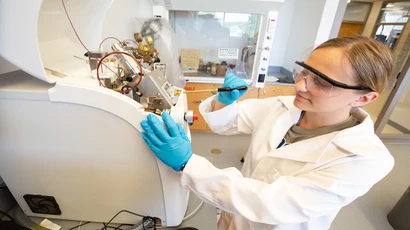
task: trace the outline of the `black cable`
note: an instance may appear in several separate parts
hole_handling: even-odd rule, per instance
[[[116,230],[124,230],[120,227],[127,226],[134,226],[134,224],[120,224],[120,225],[115,227],[113,226],[109,226],[104,223],[103,223],[105,227],[112,228],[114,228]],[[100,229],[101,230],[105,229],[104,228],[104,227]]]
[[[104,228],[107,224],[107,227],[111,222],[113,220],[121,213],[124,212],[135,215],[136,216],[144,218],[145,216],[139,214],[126,210],[122,210],[120,211],[115,215],[113,216],[115,217],[110,218],[112,219],[108,221],[106,225],[104,223]]]
[[[81,226],[91,223],[90,221],[82,223],[81,224],[71,228],[68,230],[72,230]]]
[[[14,223],[16,223],[13,217],[9,215],[9,214],[5,212],[0,210],[0,213],[7,217]]]
[[[122,210],[120,211],[111,218],[107,223],[108,224],[103,223],[104,227],[100,229],[103,230],[107,230],[107,226],[109,228],[114,228],[108,225],[117,217],[117,216],[123,212],[125,212],[136,216],[141,217],[143,218],[143,222],[148,218],[153,220],[154,224],[154,230],[155,228],[156,219],[152,217],[148,216],[144,216],[127,210]],[[143,228],[145,229],[145,227],[143,224]],[[133,226],[132,224],[131,226]]]
[[[104,227],[102,228],[101,229],[101,230],[105,229],[106,230],[108,228],[116,229],[116,227],[110,226],[107,225],[103,222]]]

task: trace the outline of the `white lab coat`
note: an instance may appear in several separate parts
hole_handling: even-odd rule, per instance
[[[229,135],[243,133],[251,134],[251,144],[246,155],[242,173],[235,168],[219,169],[215,167],[206,159],[194,154],[186,165],[181,178],[182,185],[189,189],[206,202],[225,211],[217,228],[226,230],[263,229],[286,230],[327,230],[340,209],[368,191],[377,182],[390,172],[394,164],[394,159],[379,138],[374,134],[373,123],[369,115],[360,108],[353,113],[362,122],[358,125],[341,131],[334,132],[298,142],[276,149],[291,126],[297,123],[302,112],[293,105],[294,96],[262,99],[250,99],[233,104],[212,113],[210,108],[213,97],[209,98],[200,105],[200,111],[211,129],[216,133]],[[230,146],[236,143],[225,143]]]

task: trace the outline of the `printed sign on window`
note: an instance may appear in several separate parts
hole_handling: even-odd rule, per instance
[[[239,49],[235,48],[219,48],[218,53],[218,58],[221,59],[238,59],[239,53]]]

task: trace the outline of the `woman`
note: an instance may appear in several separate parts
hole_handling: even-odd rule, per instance
[[[144,130],[143,137],[158,158],[176,170],[182,170],[181,183],[204,201],[223,210],[217,229],[224,229],[327,230],[340,209],[368,191],[375,184],[390,172],[394,164],[394,159],[379,138],[374,134],[373,123],[369,115],[360,108],[376,100],[385,87],[393,68],[392,54],[384,45],[366,37],[357,36],[332,39],[317,47],[305,62],[295,62],[304,69],[294,75],[296,96],[276,97],[264,99],[251,99],[236,103],[237,99],[244,93],[235,90],[209,98],[200,105],[200,111],[210,127],[214,132],[227,135],[243,133],[252,134],[252,140],[241,172],[233,168],[217,169],[209,161],[192,153],[190,143],[180,126],[175,124],[169,115],[163,114],[163,119],[168,128],[168,133],[163,127],[161,122],[153,115],[148,115],[148,120],[140,123]],[[225,78],[223,87],[235,88],[247,84],[234,76],[230,75]]]

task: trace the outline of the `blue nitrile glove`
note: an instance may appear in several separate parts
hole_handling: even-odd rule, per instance
[[[175,170],[180,171],[182,167],[186,164],[192,155],[191,143],[186,135],[184,130],[182,126],[175,123],[171,116],[168,113],[164,112],[162,114],[162,118],[168,130],[166,130],[163,124],[155,115],[151,114],[147,115],[147,120],[143,120],[140,124],[145,132],[142,132],[142,136],[145,141],[150,148],[154,153],[161,161]]]
[[[217,99],[220,103],[228,105],[231,104],[241,97],[247,90],[233,90],[229,92],[219,92]],[[226,76],[225,77],[224,82],[222,86],[222,88],[237,88],[243,86],[248,86],[246,82],[243,80],[235,76],[233,73],[230,73]]]

